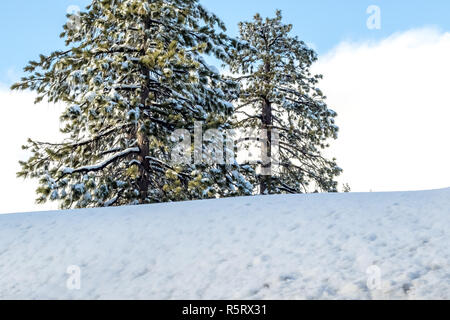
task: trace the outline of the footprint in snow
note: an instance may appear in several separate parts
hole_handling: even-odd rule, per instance
[[[279,278],[281,282],[291,282],[297,280],[297,275],[293,274],[283,274],[285,275],[281,275]]]

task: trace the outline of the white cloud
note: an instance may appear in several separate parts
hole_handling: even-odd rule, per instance
[[[314,72],[324,73],[324,79],[320,86],[328,97],[328,104],[339,113],[338,123],[341,128],[339,140],[333,143],[333,151],[345,172],[341,180],[350,183],[354,191],[387,191],[441,188],[450,186],[450,149],[449,145],[450,129],[450,33],[443,33],[433,29],[419,29],[396,34],[379,42],[365,43],[342,43],[327,55],[323,56],[314,68]]]
[[[55,209],[56,204],[36,205],[34,201],[36,197],[34,192],[37,184],[30,180],[16,179],[16,173],[20,168],[18,161],[27,159],[28,154],[20,148],[26,142],[29,137],[40,140],[55,141],[59,135],[59,116],[61,112],[61,108],[57,106],[44,103],[38,105],[34,105],[34,95],[29,92],[10,92],[8,88],[4,86],[0,86],[0,143],[1,149],[0,172],[1,181],[0,186],[0,213],[20,212]]]

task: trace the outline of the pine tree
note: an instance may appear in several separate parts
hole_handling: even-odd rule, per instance
[[[228,48],[237,44],[224,34],[225,26],[215,15],[208,12],[195,0],[93,0],[86,10],[75,16],[69,15],[70,22],[65,25],[61,37],[65,39],[68,50],[54,52],[47,56],[41,55],[39,61],[31,61],[25,69],[29,74],[11,88],[38,92],[36,102],[46,99],[51,102],[68,105],[61,117],[65,138],[64,142],[51,144],[30,140],[24,148],[33,154],[28,161],[21,162],[22,170],[17,176],[39,179],[38,202],[59,201],[62,208],[112,206],[242,195],[251,193],[252,186],[244,179],[237,164],[219,165],[204,163],[173,164],[171,154],[179,143],[171,135],[180,127],[193,133],[196,124],[201,123],[204,129],[215,128],[222,132],[230,127],[229,119],[234,110],[229,101],[236,97],[236,84],[221,77],[215,69],[207,64],[203,57],[208,54],[222,60],[228,57]]]
[[[321,152],[329,146],[328,141],[337,138],[338,128],[335,124],[336,113],[328,108],[325,102],[326,98],[317,85],[322,75],[311,75],[310,68],[317,59],[317,54],[297,38],[289,35],[293,25],[283,25],[281,11],[277,11],[275,19],[262,19],[258,13],[253,21],[240,23],[240,40],[246,44],[246,49],[234,50],[230,70],[241,84],[239,104],[236,109],[236,126],[242,128],[251,128],[257,130],[260,137],[262,157],[258,179],[261,194],[320,192],[320,191],[337,192],[337,185],[335,178],[341,171],[334,159],[328,161]],[[274,145],[272,141],[277,142],[278,148]]]

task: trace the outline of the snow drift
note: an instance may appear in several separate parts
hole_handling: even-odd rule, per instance
[[[254,197],[130,207],[56,212],[15,214],[0,216],[0,299],[342,299],[450,299],[450,189],[434,191],[355,194],[333,194]],[[70,266],[79,266],[81,289],[75,290],[66,284],[71,276],[66,272]],[[372,280],[374,270],[378,272]]]

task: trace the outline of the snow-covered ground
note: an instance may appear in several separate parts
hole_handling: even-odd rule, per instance
[[[13,214],[0,216],[0,299],[256,299],[450,299],[450,189],[432,191],[387,193],[304,195],[255,197],[119,208],[40,213]],[[81,290],[72,290],[78,277],[66,273],[70,266],[79,266]]]

